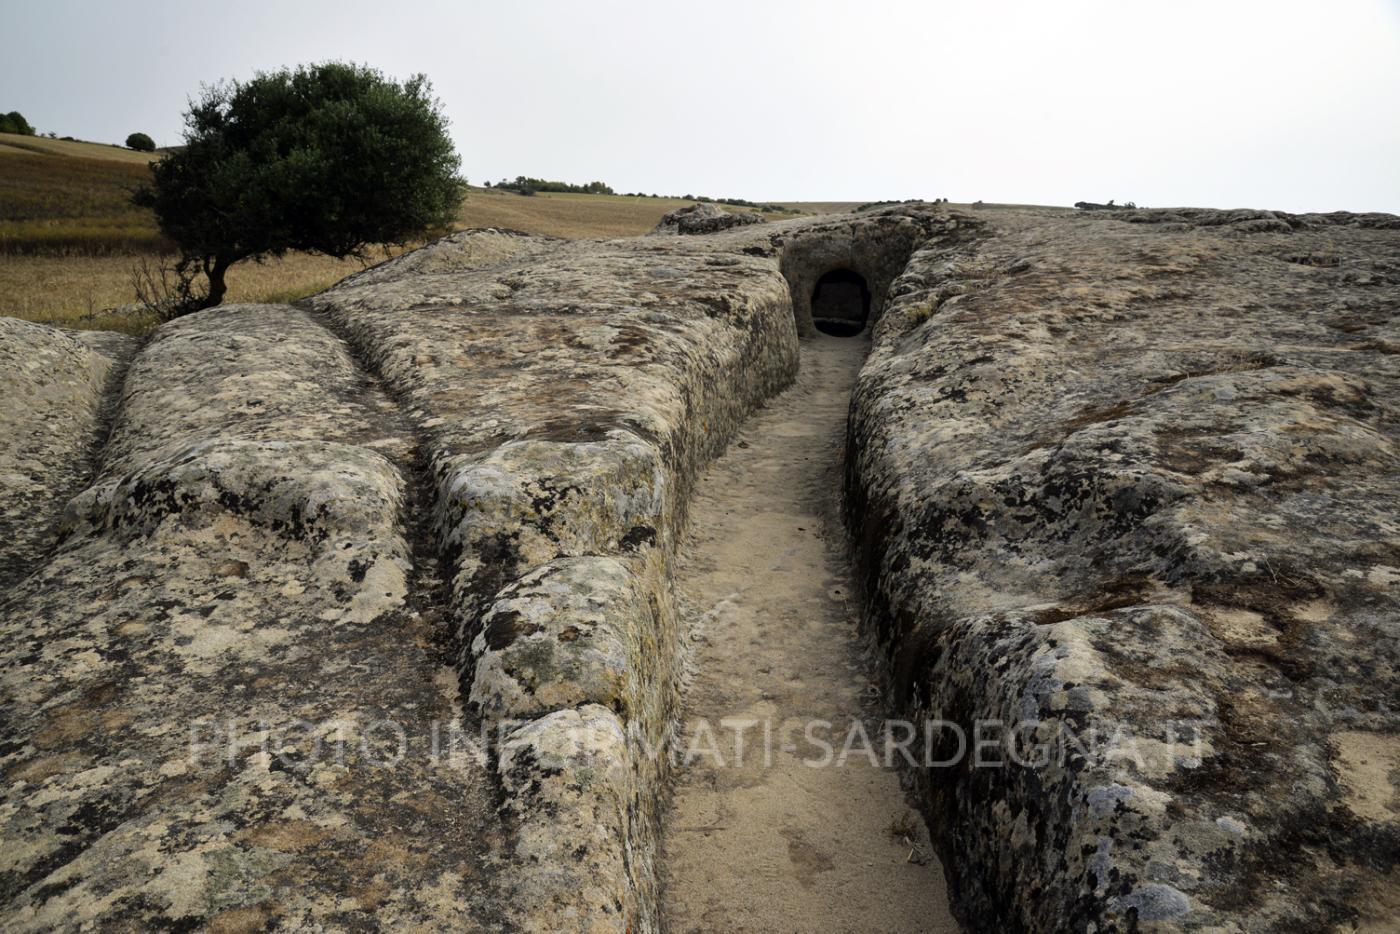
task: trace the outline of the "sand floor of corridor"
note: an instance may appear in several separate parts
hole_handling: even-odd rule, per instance
[[[941,932],[957,930],[948,909],[942,873],[918,816],[907,806],[896,770],[872,766],[856,723],[862,723],[881,758],[878,694],[856,631],[857,608],[837,509],[840,459],[851,385],[868,346],[864,338],[804,340],[799,381],[751,418],[724,456],[711,467],[695,490],[687,545],[680,550],[677,585],[692,629],[692,681],[686,696],[682,745],[691,760],[679,768],[665,839],[665,911],[670,931],[817,931]],[[851,752],[838,764],[842,748],[854,734]]]

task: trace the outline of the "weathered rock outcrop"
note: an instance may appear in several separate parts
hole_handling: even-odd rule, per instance
[[[439,543],[452,562],[452,603],[464,696],[490,721],[508,725],[497,767],[520,828],[501,859],[518,864],[507,901],[512,921],[547,930],[572,913],[648,927],[654,914],[654,846],[662,749],[674,718],[680,649],[664,567],[691,479],[749,410],[791,378],[797,349],[785,284],[770,261],[737,253],[714,241],[699,249],[622,240],[611,244],[563,244],[470,273],[373,274],[348,282],[315,300],[353,340],[423,430],[432,468]]]
[[[34,566],[53,537],[52,527],[66,498],[76,493],[89,478],[103,434],[106,402],[136,341],[123,335],[64,333],[46,326],[0,317],[0,440],[0,588],[15,582]]]
[[[610,930],[653,927],[656,895],[652,858],[682,657],[666,569],[691,482],[748,412],[794,376],[797,334],[777,251],[764,235],[573,243],[495,231],[464,232],[351,278],[306,308],[231,306],[164,326],[133,361],[95,474],[36,482],[55,491],[88,484],[68,505],[62,535],[39,535],[32,554],[58,549],[3,600],[5,831],[6,926],[37,930],[71,917],[101,924],[401,925]],[[77,341],[53,329],[15,324],[38,347],[59,347],[78,361],[58,383],[86,406],[78,425],[54,425],[45,465],[100,444],[100,410],[118,392],[89,374]],[[481,733],[485,741],[444,762],[436,742]],[[34,354],[15,341],[9,378],[22,381]]]
[[[874,602],[871,623],[887,653],[897,705],[924,721],[947,721],[1013,750],[916,773],[961,916],[972,928],[1296,930],[1395,918],[1395,865],[1400,846],[1395,770],[1400,764],[1400,453],[1397,442],[1400,238],[1385,219],[1191,211],[1070,217],[1002,212],[986,217],[979,240],[958,251],[920,250],[897,282],[853,401],[849,470],[852,513]],[[956,730],[947,728],[933,759],[955,753]]]
[[[369,917],[383,924],[483,924],[493,911],[470,867],[478,864],[494,792],[481,764],[466,756],[449,768],[425,754],[426,732],[413,732],[399,754],[397,729],[460,720],[454,680],[434,620],[417,605],[403,513],[411,433],[332,334],[303,311],[283,306],[234,306],[165,326],[131,364],[119,415],[95,482],[68,503],[63,540],[55,556],[4,597],[0,665],[6,786],[0,833],[6,843],[0,866],[6,930],[47,930],[84,925],[346,926]]]
[[[765,219],[758,213],[743,211],[729,212],[713,203],[703,202],[667,212],[651,233],[656,234],[678,234],[685,235],[706,234],[741,226],[762,223]]]
[[[568,242],[493,230],[463,232],[354,276],[301,307],[233,305],[163,326],[122,372],[129,345],[1,319],[3,565],[15,585],[0,598],[1,919],[8,930],[62,926],[650,930],[656,923],[655,847],[684,654],[668,573],[694,478],[751,410],[792,380],[815,281],[839,267],[869,283],[876,342],[853,400],[848,478],[851,518],[871,600],[868,629],[889,664],[892,707],[923,720],[999,720],[1042,742],[1066,735],[1085,747],[1046,762],[911,770],[965,924],[986,929],[1264,929],[1394,915],[1397,646],[1396,324],[1400,244],[1386,216],[1127,211],[1091,216],[985,209],[975,220],[919,204],[846,215],[624,241]]]

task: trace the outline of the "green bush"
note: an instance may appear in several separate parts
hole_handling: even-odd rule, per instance
[[[16,110],[5,114],[0,114],[0,132],[34,136],[36,132],[33,126]]]
[[[187,287],[201,274],[207,279],[207,291],[184,288],[179,307],[163,310],[167,316],[219,304],[225,292],[224,274],[233,263],[296,251],[316,252],[339,258],[363,255],[371,244],[401,244],[452,222],[465,191],[446,120],[425,76],[417,75],[399,84],[366,65],[327,63],[258,74],[246,83],[231,81],[208,87],[185,115],[184,146],[152,165],[153,184],[137,192],[134,202],[153,209],[162,232],[178,245],[181,255],[176,269]]]
[[[155,144],[151,137],[144,133],[140,132],[136,132],[131,134],[126,138],[125,143],[126,147],[133,150],[143,152],[152,152],[156,149]]]

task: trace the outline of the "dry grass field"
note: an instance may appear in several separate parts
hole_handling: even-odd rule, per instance
[[[146,164],[110,159],[37,154],[0,144],[0,255],[73,253],[91,255],[159,250],[163,244],[150,212],[130,205],[130,191],[150,177]]]
[[[155,264],[160,258],[157,254],[70,255],[0,255],[0,314],[83,329],[117,330],[142,334],[158,323],[154,318],[118,308],[135,301],[131,280],[132,268],[143,259]],[[358,261],[306,254],[290,254],[283,259],[235,265],[229,272],[227,302],[291,302],[326,288],[363,267]]]
[[[681,199],[543,192],[527,197],[508,191],[472,187],[458,216],[461,227],[495,226],[570,238],[635,236],[646,232],[656,225],[663,214],[694,202]],[[772,219],[795,216],[794,213],[764,215]],[[726,207],[733,211],[749,210],[741,207]]]
[[[843,213],[851,211],[861,206],[862,202],[840,202],[836,201],[818,202],[777,202],[778,206],[799,214]]]
[[[120,309],[133,303],[132,271],[141,261],[156,265],[167,248],[149,212],[131,207],[128,192],[147,178],[147,162],[160,156],[99,144],[0,133],[0,314],[75,327],[144,332],[156,323],[151,317]],[[544,192],[531,196],[473,186],[461,206],[457,228],[494,226],[569,238],[634,236],[650,230],[664,213],[693,202],[680,199]],[[358,261],[292,253],[281,260],[239,264],[229,272],[227,301],[292,301],[324,289],[363,265]],[[812,212],[816,205],[791,204],[791,214],[767,214],[772,220]],[[371,263],[389,255],[377,252]]]
[[[70,140],[53,139],[41,136],[26,136],[0,132],[0,154],[15,151],[22,153],[103,159],[142,166],[161,157],[159,152],[145,153],[133,151],[117,145]]]

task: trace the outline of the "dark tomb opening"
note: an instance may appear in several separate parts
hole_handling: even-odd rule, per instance
[[[811,312],[814,326],[822,333],[837,336],[853,336],[863,331],[869,316],[871,301],[871,293],[863,277],[848,269],[836,269],[825,274],[816,282],[811,301]]]

